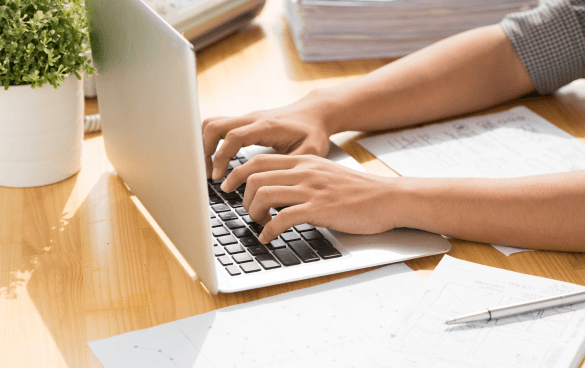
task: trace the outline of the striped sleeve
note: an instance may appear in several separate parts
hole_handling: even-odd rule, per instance
[[[528,72],[538,92],[544,95],[551,94],[559,88],[576,79],[585,77],[585,0],[545,0],[540,2],[539,6],[529,11],[510,14],[503,19],[500,24]]]

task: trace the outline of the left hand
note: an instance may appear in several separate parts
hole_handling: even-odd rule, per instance
[[[253,220],[265,227],[259,238],[260,242],[266,244],[294,225],[305,223],[354,234],[374,234],[395,228],[398,216],[396,202],[392,195],[393,185],[399,179],[381,177],[352,170],[328,160],[311,155],[297,156],[271,155],[258,155],[245,164],[233,170],[221,187],[225,192],[231,192],[246,181],[247,183],[243,201],[243,205]],[[270,208],[289,206],[281,210],[273,219],[269,212]]]

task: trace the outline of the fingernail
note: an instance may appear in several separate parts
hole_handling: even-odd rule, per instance
[[[212,174],[212,178],[215,180],[219,180],[221,178],[218,178],[219,172],[220,171],[216,168],[213,168]]]
[[[263,233],[261,233],[258,239],[260,242],[264,244],[265,242],[265,237]]]

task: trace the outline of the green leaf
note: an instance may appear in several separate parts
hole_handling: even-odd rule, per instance
[[[62,84],[66,76],[72,73],[79,77],[82,71],[91,76],[96,70],[90,67],[90,59],[79,55],[88,49],[86,42],[89,38],[87,31],[87,21],[85,15],[85,10],[81,0],[0,0],[0,85],[6,89],[12,85],[30,84],[32,88],[39,88],[45,84],[49,84],[56,88]]]

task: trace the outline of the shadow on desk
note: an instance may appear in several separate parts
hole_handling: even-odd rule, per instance
[[[10,277],[0,277],[0,298],[9,299],[9,306],[21,306],[31,310],[21,311],[4,326],[8,330],[23,331],[30,346],[42,346],[53,358],[46,366],[100,366],[87,346],[87,342],[188,317],[216,309],[257,299],[285,291],[276,287],[242,293],[213,295],[209,294],[191,278],[133,202],[132,195],[115,172],[108,172],[96,178],[95,183],[84,192],[82,180],[86,180],[87,176],[76,176],[58,184],[32,189],[19,189],[24,195],[23,244],[1,249],[0,263]],[[300,282],[293,287],[310,286]],[[61,356],[53,355],[57,348]]]

